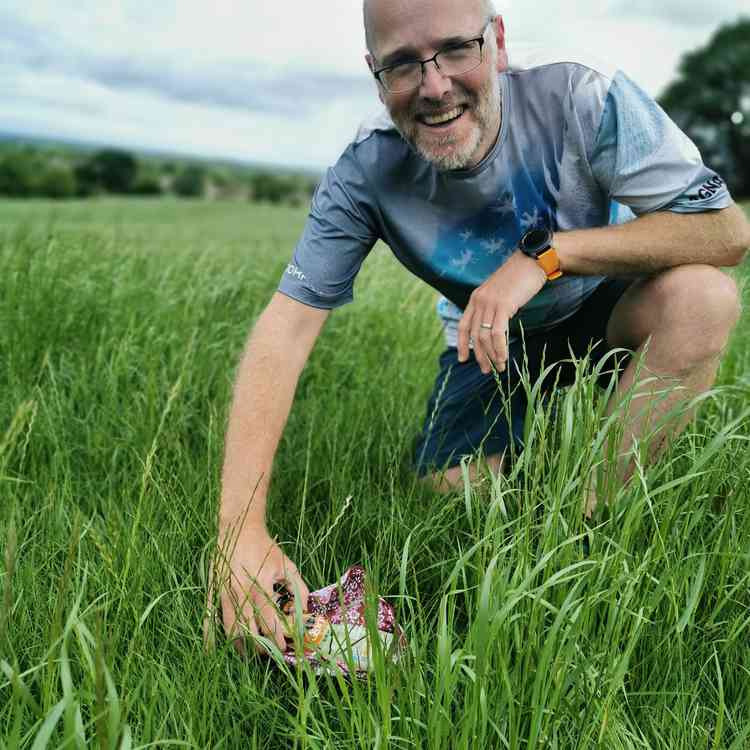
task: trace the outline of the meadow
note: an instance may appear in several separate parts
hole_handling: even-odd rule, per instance
[[[488,477],[445,498],[430,493],[410,474],[410,446],[424,415],[442,341],[431,291],[407,274],[381,245],[375,248],[357,282],[355,303],[333,313],[302,377],[275,467],[268,522],[312,589],[332,582],[351,564],[363,563],[374,590],[389,598],[406,633],[409,647],[396,665],[376,654],[376,669],[366,681],[351,681],[281,666],[274,657],[240,656],[218,631],[213,651],[203,644],[207,565],[215,542],[223,436],[235,368],[248,331],[279,281],[305,218],[305,211],[240,203],[112,200],[66,203],[0,201],[0,748],[134,748],[151,747],[288,748],[729,749],[750,748],[750,292],[748,262],[732,273],[745,288],[745,311],[723,360],[717,386],[702,400],[698,415],[659,463],[638,468],[630,484],[615,488],[588,528],[579,512],[587,478],[600,462],[607,435],[618,426],[603,417],[604,400],[581,362],[579,382],[550,401],[533,398],[527,415],[526,446],[506,476]]]

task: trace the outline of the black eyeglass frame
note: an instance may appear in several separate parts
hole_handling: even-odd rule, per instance
[[[492,17],[487,22],[482,32],[479,36],[464,40],[464,41],[446,46],[429,58],[422,60],[408,60],[388,65],[372,71],[373,76],[382,87],[389,93],[403,93],[417,89],[423,83],[425,72],[425,68],[428,63],[433,62],[438,71],[442,72],[437,60],[438,56],[453,49],[456,49],[464,45],[475,42],[479,43],[479,53],[480,57],[477,65],[458,75],[463,75],[474,70],[483,64],[484,59],[483,56],[483,48],[486,41],[485,36],[487,29],[496,18]],[[393,91],[386,86],[381,79],[381,74],[388,71],[403,65],[411,65],[419,63],[421,70],[421,76],[419,84],[410,88]]]

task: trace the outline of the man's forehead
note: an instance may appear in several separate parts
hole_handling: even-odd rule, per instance
[[[380,58],[385,57],[400,49],[418,50],[430,48],[449,38],[474,34],[482,21],[483,0],[465,0],[461,3],[454,0],[365,0],[365,16],[368,27],[368,41],[377,48],[370,50]]]

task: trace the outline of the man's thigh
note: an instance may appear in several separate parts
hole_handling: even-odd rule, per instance
[[[731,312],[736,291],[733,281],[719,269],[707,265],[692,264],[672,268],[634,282],[616,305],[608,324],[607,339],[613,345],[635,350],[659,329],[678,329],[692,323],[709,330],[713,318],[722,318],[725,311]]]
[[[622,296],[613,310],[607,326],[607,339],[612,347],[621,347],[633,350],[637,350],[655,329],[661,313],[654,303],[653,278],[645,278],[634,281]]]

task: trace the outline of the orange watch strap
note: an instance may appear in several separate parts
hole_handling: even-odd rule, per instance
[[[554,247],[550,247],[539,255],[537,258],[537,262],[547,275],[548,280],[555,280],[563,275],[561,269],[558,255]]]

